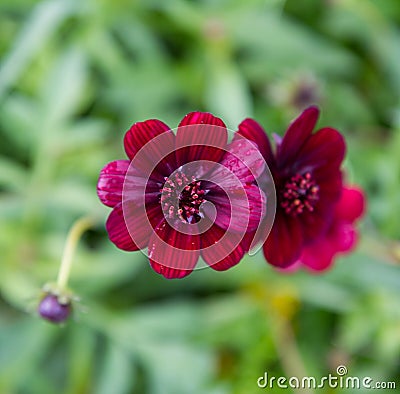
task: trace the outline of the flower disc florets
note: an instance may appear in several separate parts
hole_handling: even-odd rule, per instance
[[[179,219],[188,223],[197,223],[203,215],[200,211],[200,207],[204,200],[205,190],[202,189],[201,181],[192,176],[190,180],[184,172],[176,171],[171,178],[166,178],[165,184],[161,190],[161,195],[160,199],[163,211],[166,211],[169,218],[177,217]],[[174,204],[177,198],[179,202],[179,206],[177,210]]]

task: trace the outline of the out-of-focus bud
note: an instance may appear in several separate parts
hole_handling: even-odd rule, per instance
[[[38,305],[37,312],[39,316],[48,321],[56,324],[65,322],[69,317],[72,311],[72,301],[80,301],[68,287],[68,282],[72,261],[77,244],[84,231],[93,226],[94,219],[90,217],[84,217],[75,222],[68,234],[58,274],[57,281],[53,283],[46,283],[43,287],[41,300]]]
[[[51,322],[56,324],[64,322],[68,319],[71,313],[72,309],[71,300],[67,297],[62,297],[49,293],[43,297],[38,307],[38,312],[41,317]]]
[[[298,111],[321,101],[322,97],[322,86],[314,74],[307,72],[298,72],[275,81],[268,87],[267,94],[268,98],[275,104],[282,107],[290,107]]]

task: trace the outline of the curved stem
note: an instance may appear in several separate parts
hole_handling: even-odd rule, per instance
[[[94,220],[90,217],[83,217],[75,222],[68,234],[66,242],[64,249],[61,263],[58,275],[57,282],[57,286],[60,291],[65,290],[67,285],[71,267],[72,263],[72,259],[78,242],[84,232],[94,225]]]
[[[306,370],[299,350],[296,341],[290,322],[281,317],[277,323],[277,331],[275,337],[275,343],[281,364],[286,376],[289,377],[294,376],[300,379],[307,376]],[[292,390],[296,393],[300,393],[304,392],[302,388],[295,388]],[[308,393],[313,394],[314,392],[309,386]]]

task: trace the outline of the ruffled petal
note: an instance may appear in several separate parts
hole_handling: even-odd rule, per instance
[[[300,218],[303,229],[303,236],[305,243],[311,242],[320,237],[322,233],[326,232],[332,224],[335,214],[335,209],[341,194],[342,188],[342,173],[338,170],[325,178],[315,178],[319,187],[319,199],[312,212],[306,211],[302,214]]]
[[[205,262],[213,269],[219,271],[224,271],[238,264],[242,258],[245,252],[242,242],[242,238],[240,234],[227,233],[221,229],[221,228],[214,224],[211,228],[201,235],[201,255]]]
[[[302,228],[302,231],[304,243],[314,242],[313,241],[321,236],[321,234],[327,231],[332,222],[334,213],[333,214],[334,206],[329,207],[321,204],[316,206],[313,212],[304,212],[299,218],[300,224]]]
[[[243,238],[242,242],[242,246],[247,254],[251,250],[255,251],[257,247],[264,243],[268,236],[271,230],[273,224],[271,220],[275,219],[267,216],[266,214],[258,226],[256,230],[246,232]],[[275,216],[275,204],[269,200],[264,208],[268,213],[268,209],[270,212],[274,211]]]
[[[365,199],[363,191],[360,188],[352,186],[354,187],[344,187],[342,193],[341,197],[336,208],[336,213],[337,217],[343,220],[347,221],[351,223],[353,222],[362,216],[365,210]]]
[[[289,127],[284,136],[281,143],[277,148],[277,159],[279,167],[283,168],[295,161],[298,156],[299,152],[311,134],[317,122],[319,115],[319,109],[315,106],[311,106],[302,112],[299,117],[294,120]]]
[[[320,232],[324,235],[318,237],[304,248],[300,261],[313,271],[323,271],[331,266],[336,255],[342,253],[346,253],[352,250],[355,246],[358,239],[358,235],[353,223],[356,220],[363,214],[364,208],[364,197],[362,191],[357,188],[352,188],[344,187],[341,198],[336,207],[334,215],[330,222],[330,227],[324,232]]]
[[[207,195],[207,200],[213,203],[216,208],[216,213],[215,224],[222,228],[222,229],[242,233],[249,231],[255,230],[265,214],[265,210],[266,198],[264,193],[255,185],[243,185],[243,187],[236,189],[232,189],[225,192],[216,188]],[[207,215],[207,206],[204,213]]]
[[[220,162],[221,166],[216,166],[210,176],[210,180],[214,181],[214,178],[217,178],[215,183],[219,184],[219,179],[227,179],[224,173],[225,167],[231,173],[238,177],[241,182],[246,183],[250,183],[257,179],[263,172],[265,168],[265,162],[263,157],[256,146],[251,142],[241,137],[237,138],[228,145],[228,150],[225,154]]]
[[[296,262],[299,258],[301,254],[303,245],[303,240],[302,229],[299,221],[295,218],[288,217],[278,211],[273,227],[263,247],[264,255],[268,262],[273,265],[281,268],[285,268]]]
[[[151,203],[159,200],[160,190],[162,189],[163,181],[159,182],[144,175],[138,168],[134,167],[131,162],[126,174],[122,194],[122,201],[133,201],[137,204]]]
[[[97,194],[102,203],[107,206],[113,207],[122,201],[122,194],[125,177],[129,167],[129,160],[118,160],[109,163],[101,170],[97,185]]]
[[[125,135],[124,140],[124,145],[127,156],[132,160],[139,150],[150,141],[154,138],[161,134],[166,133],[170,136],[171,140],[173,140],[173,134],[170,129],[166,124],[161,121],[155,119],[151,119],[142,122],[138,122],[132,125]]]
[[[269,139],[267,135],[261,125],[253,119],[248,118],[240,123],[237,134],[235,132],[234,141],[238,139],[238,135],[242,136],[248,140],[256,144],[259,150],[270,167],[274,165],[275,159]]]
[[[329,172],[329,168],[335,169],[339,168],[344,158],[346,149],[344,138],[337,130],[330,128],[324,128],[309,137],[299,152],[296,164],[297,168],[305,168],[309,171],[322,166],[325,173]]]
[[[159,120],[152,119],[142,122],[138,122],[132,125],[125,135],[124,140],[124,145],[126,153],[132,161],[140,151],[140,157],[138,157],[134,165],[148,178],[151,174],[158,179],[163,179],[164,176],[169,176],[176,168],[176,164],[174,152],[175,142],[175,136],[167,125]]]
[[[321,272],[329,268],[333,264],[333,260],[335,255],[335,251],[330,242],[329,242],[324,238],[320,240],[309,246],[304,248],[299,261],[308,268],[313,271]]]
[[[342,222],[337,225],[335,231],[334,236],[332,236],[332,243],[337,251],[342,253],[347,252],[353,250],[357,243],[358,239],[358,234],[353,224]]]
[[[176,157],[178,165],[180,166],[193,161],[204,160],[219,162],[225,152],[228,136],[225,124],[221,119],[216,117],[209,113],[197,112],[193,112],[186,115],[181,122],[178,127],[176,138]]]
[[[258,236],[256,240],[257,231],[250,231],[252,232],[247,232],[244,236],[242,241],[241,244],[246,254],[248,252],[251,248],[253,246],[259,241]]]
[[[306,246],[303,250],[300,261],[309,268],[314,271],[324,271],[333,265],[334,259],[337,255],[351,251],[355,246],[357,242],[357,233],[352,225],[342,222],[335,221],[327,233],[311,244]]]
[[[163,220],[156,228],[150,239],[148,252],[150,264],[155,271],[168,279],[178,278],[182,278],[190,274],[193,270],[198,260],[200,253],[200,237],[197,235],[185,234],[172,228],[165,220]]]
[[[340,199],[343,187],[343,175],[340,169],[335,170],[337,171],[332,171],[329,173],[324,173],[323,170],[319,171],[316,171],[312,174],[319,188],[319,203],[324,206],[332,212],[332,203],[336,204]]]
[[[127,226],[127,222],[124,217],[122,206],[122,204],[117,204],[114,208],[108,218],[106,224],[106,229],[108,233],[110,240],[120,249],[127,251],[135,251],[140,249],[140,247],[134,243],[132,239]],[[128,220],[128,226],[129,224],[129,218]]]
[[[300,261],[313,270],[320,271],[324,270],[330,267],[334,258],[337,254],[349,252],[355,247],[358,239],[358,235],[353,223],[358,218],[362,215],[364,207],[364,198],[362,192],[357,189],[352,189],[344,188],[341,199],[336,207],[335,214],[327,231],[321,233],[324,234],[316,239],[316,240],[305,247]]]
[[[299,217],[303,228],[303,237],[306,242],[311,242],[317,238],[331,226],[335,213],[335,208],[341,195],[342,185],[342,175],[340,171],[337,171],[336,174],[323,180],[323,182],[316,180],[319,187],[319,199],[312,212],[306,211]]]
[[[133,241],[141,250],[148,246],[150,238],[157,226],[164,218],[161,206],[158,201],[148,204],[144,207],[136,204],[134,202],[128,201],[123,204],[123,210],[126,226]]]
[[[331,267],[334,261],[334,258],[339,254],[348,252],[354,248],[357,242],[357,233],[352,225],[347,223],[335,220],[332,224],[330,229],[322,236],[312,243],[303,248],[303,251],[299,261],[313,271],[323,271]]]

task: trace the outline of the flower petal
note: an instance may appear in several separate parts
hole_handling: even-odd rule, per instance
[[[201,255],[205,262],[213,269],[219,271],[224,271],[239,263],[245,252],[242,242],[242,236],[239,234],[228,233],[222,230],[221,228],[214,224],[211,228],[201,235]]]
[[[168,279],[177,278],[182,278],[190,274],[193,270],[198,260],[200,253],[200,237],[197,235],[186,234],[174,229],[168,224],[166,220],[163,220],[156,228],[149,241],[149,256],[150,264],[155,271]]]
[[[353,225],[345,222],[335,217],[335,218],[327,232],[312,243],[303,248],[303,250],[300,261],[309,268],[314,271],[322,271],[328,269],[333,263],[335,256],[342,253],[351,251],[355,246],[357,242],[358,235]]]
[[[108,233],[110,240],[120,249],[127,251],[135,251],[141,249],[133,241],[127,227],[127,223],[124,217],[122,206],[121,202],[120,204],[116,205],[109,216],[106,223],[106,229]]]
[[[129,160],[118,160],[109,163],[101,170],[97,185],[97,194],[102,203],[107,206],[113,207],[122,201],[122,194],[125,177],[129,167]]]
[[[134,202],[128,201],[123,204],[123,211],[126,225],[133,242],[141,249],[142,249],[148,246],[150,238],[157,226],[164,218],[160,203],[156,201],[143,207],[136,204]]]
[[[255,185],[243,185],[243,187],[229,190],[225,192],[216,188],[207,195],[207,200],[215,204],[216,212],[215,224],[225,230],[229,228],[230,231],[242,233],[249,231],[255,230],[262,219],[265,215],[265,210],[266,198],[264,193]],[[207,211],[204,212],[207,216]]]
[[[157,136],[163,133],[167,132],[171,137],[169,138],[173,139],[173,134],[168,126],[164,123],[158,120],[154,119],[150,119],[142,122],[138,122],[132,125],[125,135],[124,140],[124,145],[127,156],[132,160],[139,150],[151,140]]]
[[[303,250],[300,260],[302,263],[312,270],[317,271],[323,271],[329,268],[333,263],[336,255],[351,251],[355,246],[357,242],[357,233],[352,225],[342,222],[337,222],[335,221],[331,229],[324,235],[312,244],[306,246]]]
[[[263,157],[256,146],[251,142],[244,138],[240,137],[236,137],[236,140],[232,141],[228,146],[228,150],[225,154],[220,162],[222,165],[239,178],[242,183],[251,183],[261,175],[265,168],[265,162]],[[215,177],[218,178],[217,172],[223,172],[223,167],[217,165],[213,170],[213,172],[210,176],[211,180]],[[225,178],[224,174],[220,175]]]
[[[333,215],[334,205],[329,206],[324,206],[322,203],[313,208],[315,208],[313,212],[305,212],[298,218],[301,223],[303,239],[305,244],[312,242],[316,239],[320,237],[322,233],[326,232],[331,224],[333,219]]]
[[[308,171],[320,167],[324,167],[325,173],[329,170],[325,167],[334,168],[339,168],[344,158],[346,148],[344,138],[337,130],[330,128],[322,128],[314,134],[310,136],[299,152],[297,162],[296,160],[296,165],[299,169],[305,167]]]
[[[296,262],[299,258],[302,252],[303,242],[302,229],[299,220],[286,216],[278,210],[273,227],[263,247],[264,255],[268,262],[273,265],[281,268],[285,268]]]
[[[344,188],[341,199],[336,207],[335,215],[330,225],[329,229],[325,232],[313,242],[304,248],[300,261],[312,270],[321,271],[326,269],[332,265],[334,257],[338,254],[351,251],[355,246],[357,242],[358,234],[352,223],[362,215],[364,207],[364,198],[361,190],[355,189]]]
[[[356,246],[358,239],[358,234],[355,228],[352,224],[344,222],[340,222],[336,227],[334,237],[332,235],[332,240],[337,252],[348,252],[352,250]]]
[[[365,198],[363,192],[360,188],[352,186],[354,187],[344,187],[342,193],[341,197],[336,208],[336,215],[341,219],[352,223],[362,216],[365,210]]]
[[[122,201],[133,201],[137,204],[151,203],[157,201],[158,201],[163,182],[158,182],[153,179],[146,177],[138,168],[134,167],[132,162],[129,167],[125,176],[122,194]]]
[[[153,172],[153,168],[156,167],[155,176],[161,179],[165,176],[167,176],[176,168],[175,155],[173,154],[175,143],[175,136],[167,125],[159,120],[152,119],[142,122],[138,122],[132,125],[125,135],[124,140],[125,152],[132,161],[140,151],[140,156],[134,166],[140,168],[147,177]]]
[[[273,224],[270,220],[274,220],[266,215],[264,217],[258,226],[256,230],[246,232],[241,243],[246,253],[250,251],[254,252],[258,251],[258,247],[264,243],[268,236],[271,230]],[[266,207],[266,212],[270,211],[274,211],[274,217],[275,215],[275,204],[270,199],[264,207],[264,210]]]
[[[334,210],[332,204],[338,202],[341,196],[343,187],[343,175],[341,170],[337,169],[334,172],[333,170],[327,173],[324,173],[323,168],[312,173],[313,176],[319,188],[319,205],[323,205],[323,206],[330,211]]]
[[[248,118],[239,124],[238,132],[234,135],[234,142],[238,137],[240,135],[256,144],[256,145],[270,167],[275,163],[275,159],[269,139],[267,135],[261,125],[253,119]]]
[[[311,106],[302,112],[299,117],[294,120],[289,127],[284,136],[281,143],[277,148],[277,155],[279,166],[280,168],[285,167],[296,159],[300,150],[311,134],[315,126],[319,116],[319,109],[315,106]]]
[[[324,179],[322,170],[320,176],[316,177],[316,180],[319,187],[319,199],[312,212],[306,211],[300,217],[303,229],[303,236],[305,243],[313,242],[316,239],[320,237],[322,233],[326,232],[332,224],[332,219],[334,221],[335,209],[341,194],[342,188],[342,172],[336,169],[336,172],[327,175]]]
[[[228,136],[225,124],[221,119],[216,117],[209,113],[197,112],[193,112],[186,115],[182,120],[178,127],[176,138],[176,157],[178,166],[198,160],[205,160],[217,162],[221,159],[225,152]]]
[[[331,244],[324,239],[322,239],[309,246],[305,247],[299,260],[305,266],[313,271],[323,271],[327,269],[332,265],[335,253],[334,249],[333,249]]]
[[[101,170],[97,186],[97,193],[102,203],[110,207],[113,207],[123,201],[134,201],[138,204],[150,203],[158,199],[162,186],[162,182],[157,182],[152,179],[148,179],[143,175],[141,171],[131,165],[128,160],[117,160],[108,164]]]

